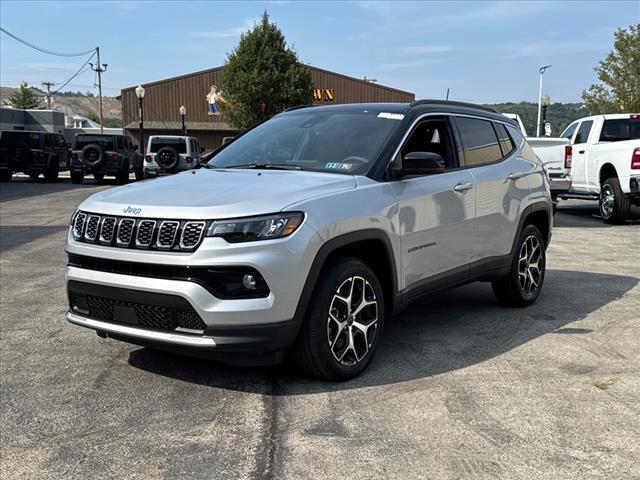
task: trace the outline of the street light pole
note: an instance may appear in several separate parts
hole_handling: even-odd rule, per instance
[[[543,80],[543,76],[546,70],[552,66],[550,65],[540,67],[539,72],[540,75],[539,82],[538,109],[536,132],[536,136],[539,137],[540,135],[541,109],[542,105],[541,104],[542,90]]]
[[[179,109],[180,117],[181,115],[182,127],[182,135],[185,136],[186,136],[186,131],[185,118],[187,111],[186,107],[183,104]]]
[[[139,151],[141,155],[145,156],[144,135],[144,126],[143,122],[144,118],[143,113],[143,101],[145,90],[140,84],[135,90],[135,93],[138,99],[139,113]]]

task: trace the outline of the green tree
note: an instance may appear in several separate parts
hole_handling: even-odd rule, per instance
[[[595,69],[598,74],[598,79],[603,83],[591,85],[588,90],[583,91],[582,98],[591,114],[640,112],[640,24],[635,24],[626,29],[619,29],[615,32],[613,50],[607,56]]]
[[[239,43],[233,51],[229,53],[221,77],[220,87],[222,99],[219,105],[226,122],[237,128],[244,129],[269,116],[294,106],[312,103],[313,86],[309,69],[298,61],[296,52],[287,46],[284,36],[277,26],[269,21],[269,16],[265,10],[260,22],[247,32],[242,35]]]
[[[40,102],[37,96],[33,92],[26,82],[22,82],[17,90],[10,96],[8,100],[14,108],[27,109],[34,109],[40,107]]]

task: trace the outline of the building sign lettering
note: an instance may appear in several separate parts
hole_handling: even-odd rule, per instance
[[[313,95],[314,101],[322,101],[329,102],[334,101],[334,90],[332,89],[314,89],[313,91]]]

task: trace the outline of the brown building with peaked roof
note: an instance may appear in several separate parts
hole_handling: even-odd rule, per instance
[[[186,128],[189,135],[198,137],[200,144],[208,150],[216,148],[221,145],[223,137],[235,135],[238,131],[225,123],[223,117],[216,114],[211,116],[208,96],[212,85],[218,85],[223,66],[144,84],[144,123],[145,143],[149,135],[179,135],[181,131],[181,117],[179,111],[181,104],[186,107]],[[389,102],[396,103],[411,102],[415,100],[415,94],[311,66],[309,66],[314,87],[314,104],[333,104],[371,102]],[[134,86],[123,89],[121,93],[123,127],[127,133],[137,140],[139,133],[138,102]]]

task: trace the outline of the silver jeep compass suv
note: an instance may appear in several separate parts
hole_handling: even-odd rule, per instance
[[[363,371],[379,347],[385,321],[420,295],[474,281],[489,281],[499,302],[516,307],[531,305],[540,294],[545,274],[545,252],[551,236],[552,206],[548,181],[540,163],[512,121],[491,110],[458,102],[421,101],[410,104],[357,104],[292,109],[259,124],[227,143],[201,168],[166,178],[104,190],[83,202],[72,217],[66,249],[70,258],[66,273],[70,309],[66,319],[75,324],[97,330],[99,335],[157,348],[210,356],[235,364],[277,363],[288,351],[303,369],[314,376],[334,380],[348,379]]]

